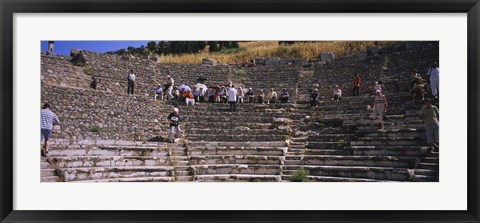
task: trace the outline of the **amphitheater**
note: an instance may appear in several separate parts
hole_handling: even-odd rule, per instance
[[[400,45],[385,48],[373,47],[356,54],[343,57],[320,57],[312,60],[265,58],[264,63],[253,67],[241,67],[234,65],[180,64],[164,63],[147,58],[80,51],[85,63],[78,67],[71,62],[72,57],[56,55],[41,55],[41,102],[52,104],[52,111],[58,115],[61,124],[55,128],[48,158],[41,157],[41,182],[290,182],[294,173],[301,169],[308,171],[307,179],[311,182],[439,181],[439,152],[431,153],[427,151],[424,127],[418,115],[422,102],[412,100],[409,91],[412,69],[418,69],[424,75],[429,66],[439,58],[438,42],[406,42]],[[288,89],[292,102],[285,104],[239,104],[237,113],[228,112],[228,104],[216,103],[197,103],[194,108],[172,101],[153,101],[153,90],[158,82],[165,80],[167,74],[171,74],[177,84],[195,85],[198,78],[205,76],[207,85],[213,83],[225,84],[231,82],[255,89]],[[384,80],[389,106],[383,133],[373,123],[367,105],[373,104],[373,82]],[[181,126],[185,133],[177,143],[168,143],[168,125],[167,116],[176,105],[182,117]],[[309,91],[315,82],[320,85],[321,103],[312,109],[309,105]],[[136,70],[135,97],[128,96],[126,77],[130,69]],[[361,96],[351,97],[353,76],[357,71],[362,77]],[[345,91],[342,99],[336,103],[330,100],[332,89],[337,83]],[[96,90],[91,88],[92,76],[99,80]],[[241,69],[245,71],[245,76],[228,75]]]

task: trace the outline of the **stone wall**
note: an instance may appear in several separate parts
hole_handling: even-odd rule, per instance
[[[76,140],[89,139],[134,140],[145,141],[158,140],[157,136],[166,136],[167,128],[167,122],[166,118],[169,112],[163,103],[143,97],[131,97],[87,89],[83,89],[67,87],[54,86],[42,84],[42,103],[48,103],[52,106],[51,110],[56,113],[62,124],[54,130],[53,138],[76,139]]]

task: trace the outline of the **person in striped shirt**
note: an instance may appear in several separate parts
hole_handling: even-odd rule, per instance
[[[41,149],[41,155],[42,157],[46,157],[48,153],[48,139],[50,138],[53,131],[53,125],[56,124],[60,124],[60,122],[58,118],[50,109],[50,105],[47,103],[45,103],[42,108],[41,111],[41,141],[45,139],[44,144],[42,151]]]

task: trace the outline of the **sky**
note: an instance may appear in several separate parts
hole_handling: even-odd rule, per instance
[[[128,46],[139,47],[142,45],[146,46],[148,41],[55,41],[54,46],[54,53],[57,54],[70,56],[70,50],[74,48],[90,51],[102,53],[110,51],[113,51],[121,49],[126,49]],[[41,41],[41,51],[46,52],[48,48],[48,41]]]

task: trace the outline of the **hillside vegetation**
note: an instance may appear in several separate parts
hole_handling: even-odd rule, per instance
[[[293,58],[302,58],[309,59],[318,57],[321,52],[331,51],[337,56],[350,55],[368,48],[375,45],[375,43],[380,46],[388,46],[400,44],[399,42],[391,41],[340,41],[318,42],[298,42],[290,45],[278,44],[278,41],[256,41],[254,42],[239,42],[239,48],[222,50],[217,52],[209,52],[208,47],[200,53],[196,54],[168,55],[161,55],[159,60],[163,63],[182,63],[199,64],[202,62],[202,58],[213,58],[222,63],[226,63],[230,64],[235,63],[240,63],[255,57],[270,57]]]

